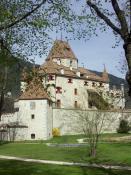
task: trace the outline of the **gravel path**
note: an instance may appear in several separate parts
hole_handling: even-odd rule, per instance
[[[131,166],[122,166],[112,165],[96,164],[80,163],[75,162],[71,162],[57,161],[47,160],[33,159],[23,158],[19,157],[9,156],[0,155],[0,159],[15,160],[29,162],[39,163],[48,164],[61,165],[72,166],[76,166],[89,167],[109,169],[122,170],[127,170],[131,171]]]

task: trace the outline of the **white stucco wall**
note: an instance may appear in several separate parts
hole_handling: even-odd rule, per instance
[[[15,140],[44,140],[48,139],[52,137],[52,108],[49,104],[47,100],[19,100],[21,101],[17,102],[17,106],[19,107],[19,111],[15,113],[10,116],[2,116],[2,120],[0,123],[1,124],[7,124],[13,122],[17,122],[21,125],[27,126],[27,128],[21,128],[17,129]],[[30,104],[31,102],[35,103],[35,108],[33,109],[31,109]],[[33,139],[31,138],[31,134],[35,134],[35,138]],[[31,116],[32,114],[34,115],[34,119],[33,120]]]
[[[84,81],[83,81],[80,79],[72,79],[72,83],[68,83],[68,77],[58,77],[57,75],[56,82],[56,88],[57,86],[63,88],[61,89],[62,93],[56,93],[56,102],[58,99],[61,100],[61,108],[74,108],[74,104],[76,100],[77,101],[78,107],[78,108],[87,109],[88,107],[88,98],[87,87],[84,87]],[[74,94],[74,90],[77,89],[77,95]]]

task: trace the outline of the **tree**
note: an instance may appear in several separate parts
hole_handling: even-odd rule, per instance
[[[106,114],[105,111],[95,111],[91,113],[90,111],[84,111],[79,113],[80,119],[80,124],[82,124],[83,131],[84,133],[87,137],[88,138],[89,154],[90,157],[96,157],[97,153],[97,148],[99,141],[100,136],[102,132],[103,132],[106,127],[107,129],[109,125],[110,126],[113,121],[114,121],[113,116],[109,115],[109,113]]]
[[[131,97],[131,9],[130,0],[123,0],[125,1],[119,0],[102,0],[104,1],[96,0],[86,0],[86,4],[84,4],[84,8],[83,9],[82,14],[79,14],[79,24],[82,24],[81,30],[83,31],[83,34],[84,38],[87,34],[89,35],[93,34],[92,33],[97,35],[98,27],[103,33],[108,28],[110,28],[113,32],[117,39],[117,41],[116,46],[118,43],[119,45],[118,40],[122,40],[123,42],[123,47],[125,54],[126,59],[128,66],[128,71],[126,77],[129,87],[129,94]]]
[[[128,120],[123,119],[121,120],[120,121],[119,128],[117,130],[118,133],[128,133],[130,131],[130,127],[128,121]]]
[[[10,66],[10,64],[15,63],[21,58],[27,59],[28,60],[31,55],[35,55],[39,54],[40,55],[46,51],[46,47],[50,40],[48,33],[52,31],[55,27],[58,31],[61,21],[65,21],[67,25],[70,25],[72,20],[71,13],[68,2],[68,0],[31,0],[33,1],[27,0],[19,0],[21,1],[13,0],[1,0],[0,3],[0,67],[4,67],[1,78],[1,82],[0,97],[0,117],[2,113],[2,109],[4,102],[5,89],[7,88],[7,76],[9,72],[7,70]],[[4,82],[3,80],[4,77]]]
[[[32,0],[34,1],[26,0],[19,0],[21,1],[13,0],[10,1],[6,0],[1,0],[0,3],[0,45],[2,42],[2,44],[8,51],[14,55],[22,55],[27,58],[31,55],[38,54],[42,54],[44,53],[47,46],[47,43],[49,43],[49,32],[52,32],[55,27],[55,30],[60,30],[60,26],[62,22],[66,30],[66,26],[70,26],[71,25],[72,17],[72,13],[70,10],[69,4],[68,0]]]

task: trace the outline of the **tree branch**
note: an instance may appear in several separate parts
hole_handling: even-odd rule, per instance
[[[108,17],[103,14],[95,4],[90,1],[92,0],[87,0],[87,5],[93,9],[95,9],[93,10],[97,13],[98,17],[99,17],[103,20],[104,20],[107,25],[113,29],[113,31],[117,32],[120,36],[121,34],[121,38],[122,36],[121,29],[120,29],[114,25]]]
[[[111,0],[112,5],[115,12],[120,23],[121,27],[121,28],[122,33],[125,37],[128,36],[128,27],[126,19],[124,15],[124,13],[119,7],[117,0]]]
[[[0,26],[0,31],[3,30],[7,29],[11,27],[12,27],[20,22],[25,19],[33,13],[43,5],[46,1],[47,0],[41,0],[43,1],[30,11],[28,12],[20,18],[11,23],[6,25],[7,26]]]

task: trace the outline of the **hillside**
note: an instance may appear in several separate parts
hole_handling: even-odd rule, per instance
[[[124,84],[125,89],[129,88],[128,87],[126,80],[123,79],[111,74],[109,74],[109,80],[110,88],[113,88],[114,84],[118,90],[119,88],[120,90],[120,85],[123,84]],[[102,74],[102,72],[95,71],[93,70],[89,70],[91,71],[95,73],[96,73],[96,74],[101,76]]]

